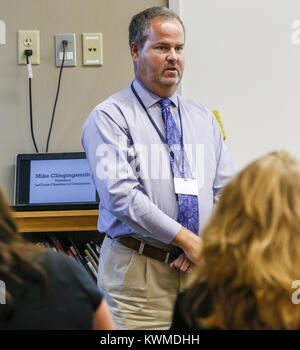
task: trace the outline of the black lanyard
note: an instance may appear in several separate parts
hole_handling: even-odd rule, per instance
[[[149,119],[159,135],[162,141],[167,147],[170,154],[177,165],[180,163],[176,161],[175,157],[174,152],[170,150],[170,148],[166,139],[149,113],[146,107],[138,94],[135,89],[133,85],[133,83],[131,83],[131,89],[138,101],[145,111]],[[180,141],[181,145],[182,155],[182,177],[184,177],[184,152],[183,133],[182,120],[179,102],[178,103],[178,111],[180,123],[181,133]],[[178,168],[180,172],[180,167],[178,167]]]

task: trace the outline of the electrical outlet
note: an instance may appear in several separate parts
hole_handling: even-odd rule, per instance
[[[65,39],[68,43],[66,47],[65,48],[65,53],[64,66],[76,66],[76,42],[75,33],[71,33],[69,34],[56,34],[55,37],[55,51],[56,63],[56,67],[60,67],[62,63],[63,57],[63,45],[62,43]]]
[[[24,51],[28,49],[32,50],[32,54],[29,58],[31,64],[40,64],[40,45],[39,30],[19,30],[18,33],[18,64],[21,65],[26,64],[26,56],[24,55]]]
[[[102,37],[102,33],[83,33],[82,35],[82,39],[83,61],[83,65],[103,65],[103,58]]]

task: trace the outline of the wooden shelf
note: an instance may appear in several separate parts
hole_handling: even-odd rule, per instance
[[[33,232],[43,232],[76,231],[97,231],[97,223],[99,210],[95,209],[96,210],[81,210],[47,211],[18,212],[13,212],[13,215],[17,222],[18,228],[20,233]]]

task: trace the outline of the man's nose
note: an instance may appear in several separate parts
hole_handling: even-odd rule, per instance
[[[176,52],[174,48],[171,48],[169,51],[168,55],[167,57],[168,61],[173,61],[171,62],[177,61],[178,57]]]

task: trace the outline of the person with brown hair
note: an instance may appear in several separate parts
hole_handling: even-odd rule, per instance
[[[139,12],[131,18],[129,26],[129,42],[135,78],[130,85],[98,104],[89,114],[82,128],[82,144],[87,156],[94,182],[100,198],[98,225],[98,231],[106,233],[101,249],[98,273],[98,285],[107,301],[117,329],[142,330],[165,330],[170,327],[174,303],[179,290],[183,290],[189,281],[189,272],[201,257],[201,232],[210,215],[219,191],[231,177],[235,170],[230,152],[223,140],[222,133],[215,115],[204,105],[176,93],[183,75],[185,62],[185,30],[181,19],[170,8],[155,6]]]
[[[300,279],[300,166],[288,153],[281,151],[269,154],[254,161],[232,179],[222,191],[214,212],[203,232],[203,258],[195,274],[193,283],[186,291],[179,295],[175,307],[171,329],[218,329],[231,330],[300,329],[300,308],[292,302],[292,295],[295,291],[292,287],[293,281]]]
[[[11,330],[15,329],[22,330],[53,330],[66,329],[75,330],[104,329],[108,330],[115,329],[105,301],[94,282],[85,270],[65,254],[49,251],[34,244],[24,239],[18,231],[10,209],[0,189],[0,304],[0,329]]]

